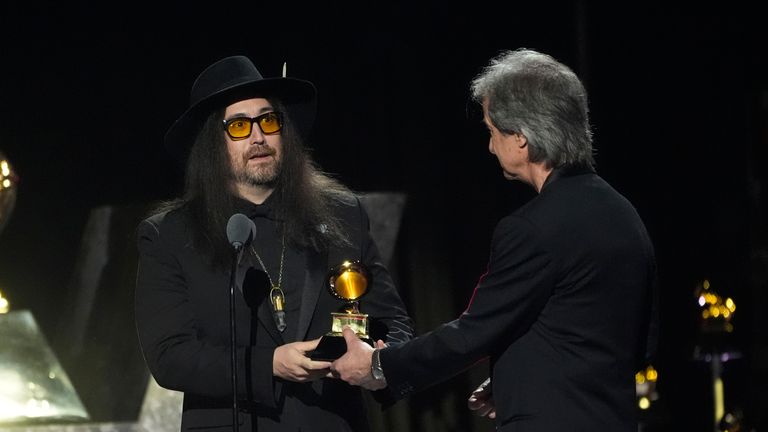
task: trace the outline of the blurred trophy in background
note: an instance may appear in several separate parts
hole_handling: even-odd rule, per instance
[[[659,394],[657,390],[657,382],[659,378],[659,373],[651,363],[646,366],[635,374],[635,383],[638,425],[637,432],[648,432],[662,430],[659,423],[662,417],[660,417],[660,408],[657,402],[659,399]]]
[[[653,402],[655,402],[658,398],[658,394],[656,390],[656,385],[658,377],[658,372],[651,364],[644,369],[636,373],[635,377],[636,383],[636,393],[638,401],[638,407],[642,410],[646,410],[650,408]]]
[[[0,234],[7,223],[14,208],[16,199],[16,188],[18,179],[10,164],[10,163],[2,152],[0,152]]]
[[[0,427],[7,425],[22,425],[48,423],[64,423],[86,421],[89,417],[66,373],[62,368],[39,328],[31,312],[27,310],[11,311],[9,301],[0,291]],[[5,227],[15,206],[17,177],[5,155],[0,152],[0,233]]]
[[[694,359],[710,364],[713,399],[713,432],[734,432],[742,430],[742,417],[741,412],[737,407],[727,413],[724,392],[724,384],[722,376],[723,368],[725,363],[741,357],[741,353],[731,346],[729,335],[733,334],[734,326],[731,322],[736,310],[736,305],[733,299],[729,297],[724,297],[713,289],[709,280],[705,279],[696,287],[695,294],[699,310],[699,340],[694,352]]]
[[[30,310],[18,310],[0,314],[0,384],[0,426],[58,423],[75,423],[87,421],[89,417],[68,376],[64,371],[39,328]]]
[[[11,167],[10,163],[2,152],[0,152],[0,234],[6,225],[14,208],[16,199],[16,188],[17,178]],[[0,292],[0,314],[8,313],[10,307],[8,300],[4,298],[2,292]]]

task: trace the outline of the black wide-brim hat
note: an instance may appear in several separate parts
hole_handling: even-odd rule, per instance
[[[290,120],[296,124],[298,132],[306,138],[310,133],[316,112],[316,88],[311,82],[299,79],[283,77],[277,78],[264,78],[251,61],[245,56],[232,56],[220,60],[206,68],[195,80],[190,93],[190,107],[174,122],[165,135],[165,146],[174,158],[184,161],[205,119],[213,110],[227,106],[242,100],[258,97],[277,100],[284,106]]]

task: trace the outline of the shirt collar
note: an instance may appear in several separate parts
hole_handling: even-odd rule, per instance
[[[274,201],[273,196],[276,194],[272,193],[265,200],[262,204],[256,204],[243,198],[238,196],[234,196],[234,205],[236,211],[244,214],[251,219],[254,219],[260,217],[276,220],[274,209]]]
[[[550,184],[562,178],[585,174],[595,173],[594,168],[588,164],[577,164],[575,165],[569,165],[553,169],[551,173],[548,176],[541,188],[542,191]]]

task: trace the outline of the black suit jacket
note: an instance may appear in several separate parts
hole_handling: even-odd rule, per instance
[[[229,304],[229,271],[212,269],[207,256],[192,247],[188,212],[182,208],[156,215],[141,222],[138,227],[139,267],[135,300],[137,330],[147,365],[160,386],[184,392],[182,430],[231,431],[231,406]],[[236,296],[238,388],[241,430],[252,430],[257,417],[259,431],[359,431],[368,429],[361,391],[339,380],[325,379],[303,385],[272,377],[272,359],[275,348],[285,343],[273,320],[268,300],[263,297],[251,308],[239,291]],[[336,248],[320,253],[310,250],[299,251],[307,266],[296,280],[302,281],[297,340],[312,340],[330,331],[331,312],[335,312],[344,304],[330,295],[326,283],[329,269],[346,260],[361,260],[371,271],[372,279],[369,291],[361,300],[361,311],[370,315],[373,336],[383,338],[390,343],[403,342],[411,337],[412,325],[388,272],[380,260],[378,251],[368,232],[368,218],[357,199],[338,208],[338,215],[351,241],[350,247]],[[249,263],[245,259],[238,272],[238,288],[242,283]]]
[[[403,345],[384,349],[381,353],[381,363],[391,391],[401,397],[454,375],[481,359],[491,357],[492,387],[497,413],[497,426],[504,431],[636,431],[634,375],[645,356],[655,274],[655,263],[652,245],[643,223],[631,204],[591,170],[570,169],[553,172],[538,196],[498,223],[493,237],[488,271],[480,279],[467,310],[457,319]]]

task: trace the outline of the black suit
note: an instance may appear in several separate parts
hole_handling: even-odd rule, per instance
[[[315,339],[330,331],[330,314],[344,305],[327,291],[328,270],[346,260],[361,260],[372,272],[372,281],[368,293],[361,299],[361,310],[371,316],[373,336],[395,344],[409,339],[412,333],[411,324],[401,300],[368,232],[368,217],[356,199],[346,205],[339,205],[338,215],[351,242],[349,246],[318,253],[312,250],[289,248],[286,258],[288,275],[284,281],[293,291],[285,300],[295,307],[295,316],[289,316],[289,328],[282,334],[277,330],[265,292],[236,297],[238,341],[238,369],[241,431],[252,430],[258,416],[258,431],[359,431],[368,429],[361,391],[336,379],[323,379],[312,383],[300,384],[276,378],[272,375],[273,355],[276,347],[290,341]],[[227,270],[214,270],[209,264],[208,256],[192,247],[188,211],[182,208],[154,216],[142,222],[138,228],[139,267],[136,295],[136,321],[141,344],[150,371],[161,386],[184,392],[182,430],[231,431],[230,333],[229,328],[229,275]],[[258,233],[275,224],[260,206],[241,204],[242,211],[261,225]],[[248,254],[239,271],[238,287],[247,286],[246,268],[260,268]]]
[[[454,375],[481,359],[490,356],[492,367],[492,385],[499,431],[636,431],[634,374],[645,356],[655,273],[653,249],[644,225],[632,205],[591,170],[557,170],[550,176],[538,196],[499,223],[493,236],[488,272],[479,281],[468,308],[459,318],[405,344],[381,351],[381,363],[391,391],[401,397]]]

